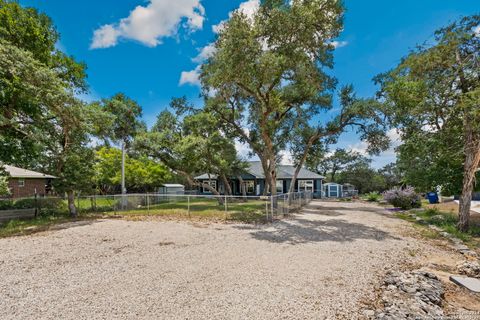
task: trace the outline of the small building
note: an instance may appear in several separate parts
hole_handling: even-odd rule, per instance
[[[343,186],[340,184],[332,182],[328,183],[323,184],[323,196],[327,198],[339,198],[343,197]]]
[[[36,194],[39,196],[44,196],[50,193],[52,189],[51,184],[52,180],[56,178],[56,177],[42,173],[12,166],[8,165],[3,166],[8,175],[8,183],[10,190],[12,198],[32,197]]]
[[[158,192],[161,194],[166,194],[173,195],[178,194],[182,195],[185,193],[185,189],[184,185],[180,184],[164,184],[159,188]]]

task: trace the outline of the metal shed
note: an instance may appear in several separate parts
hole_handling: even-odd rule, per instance
[[[323,186],[323,195],[327,198],[341,198],[343,195],[343,185],[331,182],[329,183],[325,183]]]
[[[164,184],[159,188],[158,192],[161,194],[168,194],[172,195],[177,194],[183,194],[185,193],[185,189],[184,185],[180,184]]]

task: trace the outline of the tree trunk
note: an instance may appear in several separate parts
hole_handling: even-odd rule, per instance
[[[331,182],[335,182],[336,169],[333,169],[331,173]]]
[[[74,198],[74,192],[75,191],[71,190],[67,192],[68,205],[69,211],[71,217],[76,218],[77,216],[77,208],[75,207]]]
[[[233,195],[232,190],[228,180],[225,174],[221,174],[220,176],[224,185],[225,194],[228,195]]]
[[[480,139],[471,127],[472,126],[467,119],[465,122],[466,127],[465,142],[465,153],[464,174],[462,192],[460,199],[459,212],[459,219],[457,228],[462,231],[467,231],[469,227],[470,212],[473,189],[474,189],[476,173],[480,163]]]
[[[265,183],[263,192],[263,196],[265,196],[268,194],[271,182],[270,172],[267,158],[262,156],[261,159],[260,157],[261,162],[265,177]]]
[[[244,180],[243,179],[239,174],[238,178],[240,186],[240,189],[243,197],[246,198],[247,195],[246,190],[244,183]]]
[[[294,175],[291,182],[290,187],[288,192],[291,193],[295,192],[295,184],[299,173],[308,155],[309,150],[315,141],[316,136],[312,136],[309,140],[306,146],[303,154],[295,170]]]

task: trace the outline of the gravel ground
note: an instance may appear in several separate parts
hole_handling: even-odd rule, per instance
[[[300,214],[291,219],[260,226],[234,224],[208,224],[180,222],[105,220],[67,224],[58,229],[29,236],[0,239],[0,319],[313,319],[356,319],[360,313],[361,302],[373,298],[373,287],[384,273],[409,258],[409,250],[424,250],[416,240],[402,237],[397,231],[406,225],[403,221],[385,216],[380,208],[358,203],[319,202],[314,201]]]

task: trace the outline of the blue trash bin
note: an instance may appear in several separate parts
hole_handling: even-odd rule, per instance
[[[427,199],[428,199],[430,204],[434,204],[439,203],[439,199],[438,194],[437,192],[431,192],[427,193]]]

